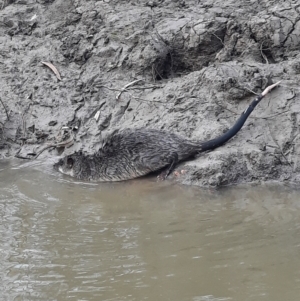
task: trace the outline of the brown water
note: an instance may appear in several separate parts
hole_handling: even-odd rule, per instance
[[[157,183],[152,179],[143,179],[125,183],[105,184],[89,184],[79,183],[57,174],[47,165],[30,162],[22,165],[2,164],[0,176],[0,300],[104,300],[207,301],[235,300],[240,301],[276,300],[280,301],[299,300],[300,292],[300,191],[277,187],[254,187],[223,189],[218,191],[184,187],[166,182]]]

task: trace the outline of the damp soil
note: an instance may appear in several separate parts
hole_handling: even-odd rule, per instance
[[[260,103],[237,136],[222,147],[178,166],[169,179],[180,183],[204,186],[217,186],[251,182],[274,181],[300,183],[299,151],[300,65],[300,1],[230,1],[188,1],[158,1],[128,0],[124,1],[44,0],[1,0],[0,5],[0,117],[1,127],[0,154],[3,160],[15,157],[33,160],[36,155],[45,161],[80,150],[91,154],[97,150],[110,132],[127,127],[145,127],[168,130],[189,138],[205,141],[221,134],[231,126],[253,98],[272,82],[282,80],[281,86],[275,90]],[[50,63],[58,71],[59,75],[42,62]]]

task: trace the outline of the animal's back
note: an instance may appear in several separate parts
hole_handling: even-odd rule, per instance
[[[108,167],[111,166],[118,168],[121,174],[127,173],[131,178],[135,175],[135,177],[145,175],[152,171],[156,171],[171,164],[175,156],[178,162],[194,155],[201,146],[198,144],[183,138],[175,134],[163,131],[152,129],[140,128],[142,129],[127,129],[114,134],[107,138],[104,146],[100,149],[96,155],[103,159],[103,164]]]

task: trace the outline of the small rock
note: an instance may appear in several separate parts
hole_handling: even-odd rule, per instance
[[[55,126],[57,123],[57,121],[51,121],[47,124],[50,126]]]

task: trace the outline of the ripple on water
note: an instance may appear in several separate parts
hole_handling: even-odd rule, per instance
[[[101,184],[76,182],[52,171],[47,164],[37,162],[33,164],[27,162],[21,165],[3,165],[0,177],[0,276],[2,283],[0,290],[0,300],[193,300],[197,301],[244,300],[297,300],[300,292],[300,236],[299,191],[272,186],[223,189],[218,191],[184,187],[166,182],[158,183],[150,179],[142,179],[125,183]]]

